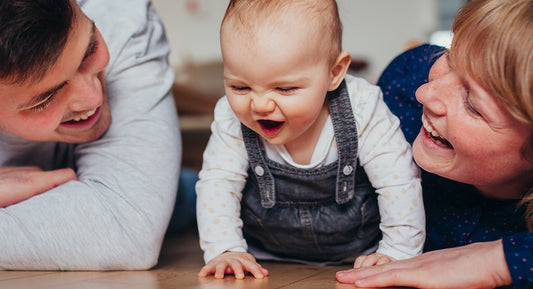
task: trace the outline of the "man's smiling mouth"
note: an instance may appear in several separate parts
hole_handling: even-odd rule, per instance
[[[80,115],[75,117],[71,120],[65,122],[73,123],[87,120],[88,119],[93,115],[94,115],[97,109],[98,108],[96,108],[92,110],[87,112],[86,114]]]

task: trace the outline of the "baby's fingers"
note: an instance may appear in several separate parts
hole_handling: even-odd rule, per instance
[[[211,263],[209,263],[202,267],[202,268],[198,274],[198,277],[203,278],[210,274],[215,272],[214,267]]]
[[[223,279],[225,275],[225,274],[229,274],[233,273],[232,267],[227,263],[225,262],[217,263],[217,264],[215,268],[214,277],[218,279]]]
[[[395,259],[386,255],[382,255],[384,256],[379,257],[375,265],[381,265],[389,263],[395,261]]]
[[[353,266],[355,269],[363,267],[363,263],[365,263],[365,265],[368,261],[368,257],[369,259],[371,255],[369,256],[360,256],[357,258],[356,259]]]
[[[254,262],[248,262],[246,265],[246,267],[247,271],[251,273],[256,279],[262,279],[269,274],[268,270],[264,268],[260,265]]]
[[[244,279],[245,275],[244,271],[243,270],[243,265],[240,261],[236,260],[232,260],[229,265],[231,267],[232,271],[233,272],[236,279]]]
[[[358,257],[354,263],[354,268],[358,268],[377,265],[384,264],[388,263],[394,260],[394,259],[386,255],[379,253],[375,253],[367,256],[362,256]]]

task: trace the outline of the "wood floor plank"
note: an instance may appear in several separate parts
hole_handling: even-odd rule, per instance
[[[13,279],[5,279],[0,282],[0,288],[33,289],[55,288],[67,284],[75,284],[80,283],[111,274],[117,274],[114,272],[96,272],[92,271],[86,272],[55,272],[47,271],[47,274],[37,274],[25,277]],[[18,271],[1,271],[0,275],[2,279],[6,276]]]
[[[14,279],[28,278],[33,276],[37,276],[41,275],[50,274],[49,272],[35,271],[0,271],[0,282],[2,281]]]
[[[190,232],[185,234],[166,237],[157,266],[151,270],[143,271],[73,272],[23,271],[0,271],[0,289],[90,289],[94,288],[123,289],[222,289],[229,288],[234,289],[305,288],[316,289],[333,288],[337,289],[354,288],[350,285],[337,283],[335,279],[335,271],[346,269],[352,266],[315,266],[275,262],[260,262],[263,266],[269,270],[270,276],[263,279],[256,279],[248,274],[244,280],[236,280],[231,274],[222,279],[216,279],[211,275],[205,278],[198,278],[197,274],[204,264],[196,233]]]

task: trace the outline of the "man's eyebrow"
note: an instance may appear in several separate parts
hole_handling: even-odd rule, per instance
[[[22,110],[25,109],[30,108],[44,101],[48,98],[53,94],[62,88],[67,82],[66,81],[62,83],[45,92],[35,96],[31,99],[28,103],[20,105],[18,108]],[[92,22],[91,34],[88,45],[82,60],[82,63],[92,55],[96,52],[98,44],[96,37],[96,27],[94,22]]]
[[[35,96],[31,98],[31,99],[28,103],[20,105],[18,108],[20,110],[30,108],[44,101],[48,98],[53,94],[62,88],[67,82],[66,81],[62,83],[45,92]],[[96,26],[94,22],[92,22],[91,34],[88,45],[83,58],[82,63],[92,55],[96,52],[98,44],[96,37]]]
[[[96,38],[96,27],[94,22],[92,22],[92,29],[90,38],[89,43],[87,47],[87,49],[82,60],[82,63],[92,55],[96,52],[96,49],[98,45]]]

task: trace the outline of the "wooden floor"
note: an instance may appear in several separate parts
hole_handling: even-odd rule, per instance
[[[0,289],[44,289],[48,288],[61,289],[87,289],[98,288],[121,289],[146,289],[195,288],[242,288],[251,289],[268,288],[334,288],[338,289],[347,288],[355,288],[351,285],[336,283],[335,272],[339,270],[348,268],[351,266],[313,266],[293,264],[261,262],[261,264],[270,271],[270,276],[261,280],[248,276],[243,280],[237,280],[232,276],[227,276],[223,279],[216,279],[212,276],[205,278],[198,278],[197,274],[203,264],[202,255],[195,232],[191,232],[177,236],[167,237],[162,250],[159,263],[154,269],[147,271],[80,272],[53,272],[31,271],[0,271]]]

